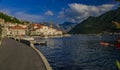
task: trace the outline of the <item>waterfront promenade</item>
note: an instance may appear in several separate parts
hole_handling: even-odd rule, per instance
[[[38,54],[39,53],[37,53],[30,47],[26,45],[11,39],[5,38],[2,40],[2,43],[0,47],[0,70],[47,70],[45,66],[45,65],[42,60]]]

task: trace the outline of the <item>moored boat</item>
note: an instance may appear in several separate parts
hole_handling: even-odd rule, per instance
[[[35,40],[34,45],[47,45],[47,41],[42,42],[38,42],[36,41]]]
[[[22,39],[30,41],[34,41],[34,38],[29,36],[25,36],[20,39]]]

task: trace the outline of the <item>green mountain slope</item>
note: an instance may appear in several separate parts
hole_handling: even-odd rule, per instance
[[[102,16],[96,17],[91,17],[91,16],[87,19],[75,26],[69,33],[74,34],[86,33],[84,34],[92,33],[100,33],[105,31],[110,32],[114,31],[116,27],[115,24],[112,23],[112,21],[115,21],[120,23],[120,7],[119,9],[108,11],[110,12],[105,12],[107,13],[100,15]]]
[[[6,23],[7,22],[10,22],[15,23],[22,24],[27,21],[21,21],[14,17],[12,17],[8,15],[1,12],[0,13],[0,18],[4,19]]]

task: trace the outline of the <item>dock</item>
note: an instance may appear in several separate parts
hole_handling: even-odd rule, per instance
[[[0,48],[0,70],[52,70],[47,68],[46,67],[46,66],[43,60],[36,51],[29,46],[22,43],[16,41],[12,39],[6,38],[5,37],[2,41]]]

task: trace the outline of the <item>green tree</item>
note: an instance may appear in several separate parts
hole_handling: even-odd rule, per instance
[[[11,22],[14,23],[22,24],[22,22],[16,18],[14,17],[8,16],[7,14],[0,12],[0,18],[4,19],[6,23],[7,22]]]

